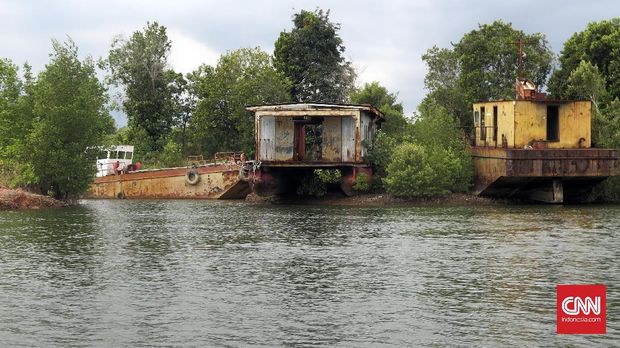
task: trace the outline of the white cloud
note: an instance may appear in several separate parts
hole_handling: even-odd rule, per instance
[[[215,65],[219,58],[220,54],[213,50],[203,43],[190,37],[185,35],[179,31],[169,29],[167,33],[172,43],[172,47],[169,59],[174,70],[185,74],[194,71],[202,64]]]

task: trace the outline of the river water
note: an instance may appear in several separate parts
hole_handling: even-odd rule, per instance
[[[106,346],[339,346],[356,347],[397,346],[606,346],[620,343],[620,206],[494,206],[365,208],[361,207],[258,205],[244,202],[183,201],[88,200],[73,208],[42,211],[0,212],[0,346]],[[607,335],[556,335],[555,285],[566,283],[602,283],[607,285]]]

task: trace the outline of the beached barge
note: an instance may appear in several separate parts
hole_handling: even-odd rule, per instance
[[[528,79],[517,79],[517,98],[513,100],[505,100],[481,102],[473,104],[473,111],[475,131],[475,146],[471,149],[475,167],[475,192],[481,195],[501,197],[520,197],[554,203],[584,201],[594,186],[609,176],[618,175],[618,154],[616,149],[599,149],[591,147],[591,101],[548,100],[543,93],[537,92],[534,86]]]
[[[255,114],[256,156],[261,165],[252,175],[250,183],[254,192],[260,195],[270,195],[282,193],[294,187],[300,176],[309,171],[319,168],[341,169],[342,176],[340,186],[346,194],[352,194],[352,188],[362,172],[369,183],[372,176],[372,168],[366,159],[367,151],[366,144],[372,143],[376,133],[384,119],[383,114],[371,105],[322,104],[316,103],[299,103],[256,106],[245,108]]]
[[[214,160],[212,164],[199,160],[187,167],[166,168],[146,170],[127,170],[127,167],[120,167],[116,163],[116,168],[112,168],[112,174],[96,177],[87,194],[86,198],[171,198],[222,199],[243,199],[251,192],[247,181],[242,180],[240,176],[240,169],[244,166],[238,155],[231,155],[223,161]]]

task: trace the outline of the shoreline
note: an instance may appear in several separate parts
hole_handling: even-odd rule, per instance
[[[460,193],[454,193],[444,196],[435,197],[403,198],[398,198],[386,193],[370,193],[351,196],[347,196],[341,193],[330,192],[325,197],[302,197],[298,196],[280,197],[260,197],[252,193],[247,196],[245,201],[250,203],[261,204],[286,205],[317,205],[340,206],[373,207],[398,206],[423,206],[427,205],[438,206],[457,206],[480,205],[505,205],[516,201],[505,199],[497,199],[477,196],[472,194]]]
[[[13,189],[2,187],[0,187],[0,211],[11,210],[38,210],[43,209],[63,207],[67,206],[67,203],[55,199],[51,197],[29,192],[19,188]]]

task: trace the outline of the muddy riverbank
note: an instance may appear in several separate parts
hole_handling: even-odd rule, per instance
[[[66,203],[47,196],[33,193],[20,189],[9,189],[0,187],[0,210],[11,210],[34,209],[42,209],[66,206]]]

